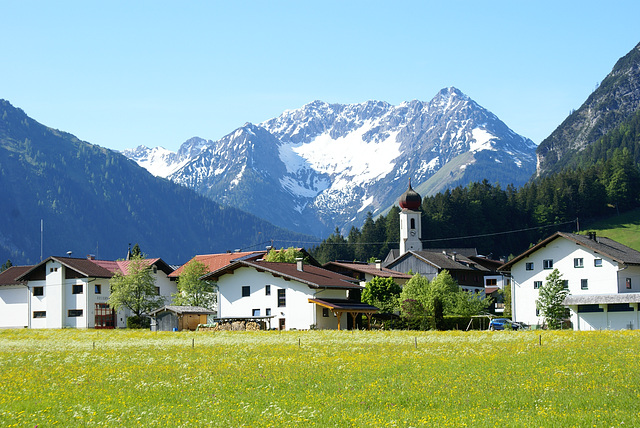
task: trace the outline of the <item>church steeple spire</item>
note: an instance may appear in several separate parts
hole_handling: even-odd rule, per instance
[[[422,201],[421,197],[417,192],[412,189],[411,182],[410,178],[408,190],[399,198],[399,205],[402,209],[400,213],[400,253],[401,255],[409,251],[422,251],[421,232],[421,215],[420,208]]]

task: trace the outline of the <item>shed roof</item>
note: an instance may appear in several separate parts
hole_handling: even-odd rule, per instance
[[[283,263],[259,261],[238,260],[202,277],[204,279],[217,281],[219,277],[231,273],[240,268],[247,267],[257,270],[259,272],[267,272],[277,277],[282,277],[286,280],[295,280],[305,284],[312,288],[362,289],[360,285],[354,283],[355,279],[332,271],[308,264],[303,264],[303,271],[298,271],[296,263]]]
[[[628,303],[640,303],[640,293],[618,293],[614,294],[603,294],[581,295],[570,295],[566,296],[563,302],[564,306],[592,304],[605,304]]]
[[[367,313],[371,313],[378,312],[379,308],[368,304],[346,299],[325,299],[309,298],[308,301],[310,303],[314,303],[320,306],[335,310],[354,312]]]
[[[609,258],[616,262],[623,264],[636,265],[640,265],[640,252],[626,246],[606,237],[598,237],[594,235],[582,235],[570,233],[557,232],[542,241],[506,263],[499,268],[500,271],[509,271],[514,264],[533,253],[546,246],[556,239],[563,238],[582,246]]]
[[[178,315],[189,314],[213,314],[216,312],[209,309],[197,306],[186,306],[170,305],[166,305],[151,312],[150,315],[153,316],[163,312],[170,312],[174,313]]]

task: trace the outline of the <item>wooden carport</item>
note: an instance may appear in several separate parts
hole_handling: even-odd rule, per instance
[[[327,308],[333,312],[337,318],[338,324],[338,330],[341,330],[341,315],[344,313],[351,315],[354,327],[356,324],[356,317],[360,314],[367,316],[367,329],[370,330],[370,323],[372,315],[380,311],[377,307],[363,303],[345,299],[319,299],[309,298],[308,301],[324,308]]]

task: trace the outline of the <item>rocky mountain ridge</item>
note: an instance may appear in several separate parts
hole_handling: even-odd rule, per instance
[[[578,110],[571,113],[539,146],[537,150],[537,176],[544,175],[560,171],[570,160],[572,156],[595,142],[635,113],[640,107],[640,42],[626,55],[616,62],[612,70]]]
[[[248,123],[217,141],[191,140],[183,144],[176,156],[157,158],[163,166],[154,166],[148,160],[154,149],[141,149],[138,154],[128,151],[124,153],[151,171],[165,171],[166,177],[221,203],[241,208],[282,226],[323,236],[331,232],[336,226],[344,230],[362,221],[368,211],[377,214],[390,207],[406,188],[409,177],[416,183],[425,183],[446,165],[457,159],[460,164],[428,189],[429,194],[471,181],[486,179],[492,182],[520,185],[529,179],[535,168],[535,146],[532,141],[513,132],[493,114],[480,106],[456,88],[444,88],[429,103],[415,100],[395,106],[379,101],[347,105],[315,101],[257,125]],[[179,157],[180,151],[195,153],[191,158]]]

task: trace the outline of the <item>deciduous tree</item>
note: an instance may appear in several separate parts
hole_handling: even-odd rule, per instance
[[[173,300],[176,305],[197,306],[210,309],[214,309],[216,302],[216,296],[214,286],[211,282],[199,279],[208,272],[207,266],[203,263],[193,259],[185,267],[179,277],[177,284],[178,292],[173,295]]]
[[[108,304],[115,310],[119,310],[123,308],[127,308],[133,312],[137,318],[148,313],[161,306],[164,302],[164,298],[158,294],[155,284],[155,279],[152,274],[148,262],[140,256],[131,257],[126,274],[118,270],[111,279],[111,291]]]
[[[382,313],[393,313],[398,309],[399,303],[399,298],[401,291],[401,287],[390,277],[385,278],[375,277],[367,283],[362,293],[362,301],[371,305],[378,307]]]
[[[562,274],[555,268],[547,277],[544,284],[539,288],[539,296],[536,302],[536,306],[547,325],[551,329],[557,329],[561,327],[562,322],[566,317],[566,310],[562,303],[569,292],[564,286],[564,282],[562,279]]]

